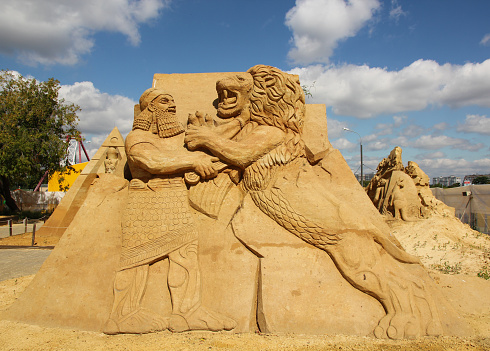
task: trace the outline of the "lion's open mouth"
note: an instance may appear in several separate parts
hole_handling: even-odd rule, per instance
[[[238,116],[246,105],[246,99],[249,93],[253,83],[251,76],[246,74],[240,74],[228,77],[227,77],[216,82],[216,90],[218,94],[218,109],[217,113],[220,118],[229,118]]]
[[[238,98],[237,93],[234,92],[230,90],[224,89],[222,89],[219,94],[219,107],[223,109],[230,109],[235,107],[237,103]]]

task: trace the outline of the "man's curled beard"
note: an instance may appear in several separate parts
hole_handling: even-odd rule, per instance
[[[169,112],[166,110],[158,109],[152,112],[145,108],[135,120],[133,126],[133,130],[137,129],[141,129],[147,131],[151,129],[151,133],[158,134],[162,138],[166,138],[174,136],[184,132],[184,128],[179,122],[175,113],[173,112]]]
[[[174,136],[184,132],[184,128],[179,122],[175,113],[157,109],[154,113],[154,118],[156,119],[156,123],[158,134],[161,138],[165,138]]]

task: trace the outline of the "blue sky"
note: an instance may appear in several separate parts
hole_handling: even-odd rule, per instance
[[[235,1],[211,0],[0,0],[0,67],[42,80],[54,77],[62,83],[61,95],[66,99],[81,106],[79,125],[93,153],[115,125],[125,134],[131,129],[133,107],[142,92],[151,86],[153,73],[186,73],[244,71],[256,64],[268,64],[299,75],[303,85],[309,86],[312,96],[306,102],[326,104],[330,141],[340,150],[354,171],[359,169],[359,139],[356,134],[343,131],[345,126],[359,133],[363,141],[365,173],[375,170],[378,163],[396,146],[402,146],[404,163],[415,160],[430,177],[490,172],[490,0],[405,1],[399,0],[261,0]]]

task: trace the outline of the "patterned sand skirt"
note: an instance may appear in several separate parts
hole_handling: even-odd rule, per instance
[[[128,203],[124,213],[122,223],[122,250],[120,268],[122,270],[153,262],[188,243],[197,239],[198,234],[192,219],[192,215],[189,207],[188,192],[182,177],[160,177],[151,179],[147,184],[138,179],[134,179],[130,182]]]

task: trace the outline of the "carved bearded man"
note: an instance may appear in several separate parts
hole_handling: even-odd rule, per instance
[[[217,173],[213,166],[218,159],[201,152],[189,152],[183,147],[184,129],[177,119],[175,102],[172,96],[158,89],[152,88],[145,91],[140,98],[140,113],[135,119],[132,130],[127,136],[125,146],[132,177],[129,187],[129,197],[122,224],[122,250],[119,270],[116,274],[114,285],[114,301],[112,313],[103,331],[108,334],[125,333],[141,333],[169,329],[173,331],[181,331],[198,329],[215,331],[232,329],[236,326],[234,321],[208,309],[201,305],[199,264],[197,255],[198,235],[189,207],[186,187],[183,177],[185,172],[195,171],[204,179],[215,177]],[[169,261],[168,284],[172,302],[172,315],[168,317],[159,315],[141,306],[147,283],[150,264],[168,257]]]

